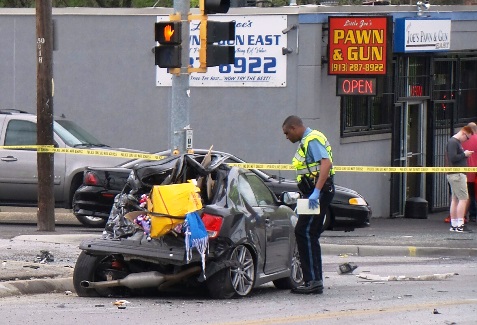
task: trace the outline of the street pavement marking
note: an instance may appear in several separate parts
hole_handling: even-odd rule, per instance
[[[382,307],[374,309],[358,310],[349,310],[334,312],[326,312],[318,314],[312,314],[296,316],[282,317],[262,319],[252,320],[244,320],[233,322],[219,323],[222,325],[243,325],[244,323],[248,325],[288,324],[298,324],[306,321],[310,321],[328,319],[340,319],[346,322],[343,318],[352,318],[357,316],[381,314],[384,313],[392,313],[414,311],[425,309],[430,310],[430,314],[434,308],[441,307],[459,305],[459,306],[466,305],[477,305],[477,299],[464,299],[466,300],[450,301],[434,302],[419,304],[415,304],[399,306]],[[309,295],[313,297],[315,295]]]

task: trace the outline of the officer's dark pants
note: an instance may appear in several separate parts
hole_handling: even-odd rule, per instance
[[[302,271],[305,282],[322,280],[322,268],[321,249],[319,241],[322,229],[324,218],[328,207],[331,202],[335,192],[334,183],[328,191],[322,191],[320,194],[320,215],[300,215],[295,228],[295,233],[298,250],[300,257]]]

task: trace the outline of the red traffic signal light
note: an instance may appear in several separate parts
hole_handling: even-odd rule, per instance
[[[182,40],[182,23],[178,21],[168,21],[164,22],[155,22],[155,41],[161,44],[181,44]]]
[[[181,68],[181,61],[182,25],[181,21],[167,21],[163,22],[155,22],[155,41],[160,43],[160,45],[154,48],[155,58],[155,64],[162,68]]]

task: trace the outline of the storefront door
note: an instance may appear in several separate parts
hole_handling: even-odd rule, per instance
[[[398,167],[420,167],[425,166],[426,146],[425,147],[426,127],[426,114],[427,106],[425,101],[409,101],[398,103],[395,108],[393,136],[393,166]],[[405,207],[406,200],[413,197],[420,197],[425,198],[425,178],[423,173],[392,173],[391,200],[391,216],[403,216]]]

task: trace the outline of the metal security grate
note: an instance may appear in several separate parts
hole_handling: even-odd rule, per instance
[[[451,131],[451,119],[453,108],[453,103],[448,103],[444,105],[437,103],[434,106],[434,112],[433,113],[434,119],[433,123],[434,125],[432,139],[433,137],[433,160],[432,165],[438,167],[446,165],[445,160],[446,145],[450,137],[452,136]],[[445,173],[432,173],[432,193],[431,210],[437,210],[449,207],[450,203],[448,182],[447,181]]]

